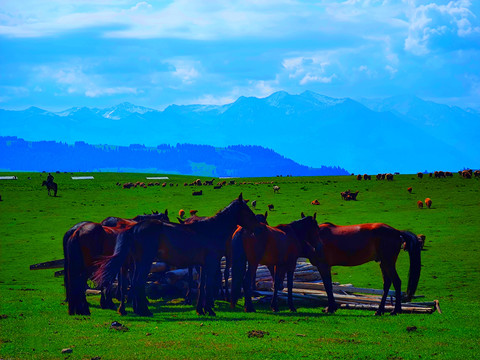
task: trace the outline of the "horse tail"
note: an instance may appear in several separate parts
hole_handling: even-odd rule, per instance
[[[66,292],[66,298],[68,302],[68,309],[69,315],[81,314],[82,315],[89,315],[90,313],[86,299],[85,293],[86,287],[86,271],[79,240],[79,231],[77,229],[72,235],[67,237],[68,231],[64,237],[64,254],[65,258],[64,271],[64,280]]]
[[[420,276],[421,268],[421,245],[416,235],[408,231],[404,231],[401,235],[406,243],[406,249],[409,253],[410,261],[409,275],[408,279],[407,294],[406,300],[410,302],[417,288]]]
[[[97,283],[101,287],[106,287],[111,284],[120,271],[128,256],[133,246],[134,238],[133,227],[121,233],[117,238],[114,254],[106,257],[97,264],[98,268],[93,276],[93,281]]]
[[[231,296],[230,300],[231,304],[231,307],[235,307],[237,302],[240,297],[241,287],[246,270],[246,254],[244,249],[242,236],[244,231],[245,230],[241,229],[236,231],[232,238],[232,246],[231,269],[232,275]]]

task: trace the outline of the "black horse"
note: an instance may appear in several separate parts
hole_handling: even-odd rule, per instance
[[[54,196],[57,196],[57,183],[53,182],[51,182],[43,181],[42,186],[46,186],[48,191],[48,195],[51,196],[51,193],[49,192],[53,191],[54,193],[53,197]]]

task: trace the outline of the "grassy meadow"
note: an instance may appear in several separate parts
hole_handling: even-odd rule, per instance
[[[274,359],[302,358],[320,359],[480,359],[480,179],[461,179],[458,174],[446,179],[423,178],[417,179],[416,175],[399,175],[392,181],[359,181],[352,177],[296,177],[236,179],[238,184],[216,190],[203,186],[203,196],[191,196],[193,189],[182,184],[196,179],[192,176],[168,175],[176,186],[123,189],[115,183],[145,181],[147,174],[101,173],[75,175],[93,175],[95,180],[71,180],[72,174],[53,174],[59,187],[58,197],[49,197],[45,188],[40,186],[46,175],[38,173],[1,173],[18,176],[18,180],[0,180],[0,359]],[[429,315],[410,314],[376,317],[370,311],[340,310],[332,315],[322,313],[322,308],[308,303],[298,303],[298,313],[290,313],[282,301],[280,313],[272,313],[267,305],[258,304],[256,313],[243,313],[243,299],[235,310],[225,302],[217,301],[217,317],[198,317],[193,306],[183,305],[169,299],[151,300],[152,318],[135,316],[127,305],[128,316],[121,317],[114,311],[99,309],[99,296],[89,296],[92,316],[68,316],[64,297],[63,278],[55,278],[52,270],[29,271],[29,265],[62,258],[62,238],[65,231],[77,222],[87,220],[99,222],[108,216],[130,217],[154,210],[168,210],[171,221],[175,221],[179,210],[198,210],[198,216],[211,216],[231,202],[241,191],[246,199],[257,200],[257,213],[266,212],[268,203],[274,204],[276,210],[269,212],[268,222],[272,225],[290,222],[299,218],[302,211],[309,215],[316,212],[318,222],[328,221],[341,225],[382,221],[396,228],[426,234],[426,247],[422,254],[423,267],[417,294],[425,295],[424,301],[438,299],[443,312]],[[361,287],[382,288],[382,279],[378,264],[372,262],[358,267],[333,267],[333,280]],[[408,254],[401,252],[397,266],[405,290],[409,263]],[[359,190],[358,201],[342,201],[340,191]],[[418,209],[416,202],[428,197],[434,202],[431,209]],[[110,329],[112,321],[120,321],[129,331]],[[247,337],[252,329],[267,332],[263,338]],[[272,184],[255,184],[270,180],[281,187],[278,194],[273,193]],[[63,348],[71,348],[73,353],[61,354]],[[309,204],[314,199],[321,201],[317,207]],[[411,186],[413,190],[411,194],[406,189]]]

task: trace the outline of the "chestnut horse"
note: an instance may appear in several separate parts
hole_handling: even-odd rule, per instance
[[[232,250],[233,258],[231,307],[235,306],[240,294],[240,288],[243,280],[243,287],[245,299],[245,312],[255,312],[251,299],[251,283],[255,278],[256,271],[259,264],[267,265],[273,273],[274,283],[274,292],[271,303],[272,311],[278,311],[277,299],[279,290],[283,289],[283,279],[287,273],[288,305],[292,312],[296,311],[293,302],[292,290],[293,286],[293,276],[296,266],[297,258],[302,257],[308,257],[312,263],[316,265],[314,249],[310,244],[318,242],[318,225],[314,217],[309,216],[285,225],[279,225],[275,227],[267,226],[267,234],[260,237],[237,230],[232,239]],[[245,274],[245,261],[248,261],[248,270]]]
[[[66,300],[69,306],[69,314],[89,315],[90,313],[85,294],[88,279],[92,276],[97,267],[96,263],[106,256],[113,254],[117,237],[119,234],[137,223],[136,220],[113,217],[108,217],[99,224],[92,222],[82,222],[75,225],[66,232],[63,238],[64,260],[64,281],[66,292]],[[102,290],[100,303],[102,308],[114,308],[110,291],[104,288]],[[160,219],[163,221],[169,221],[167,211],[163,214],[155,213],[148,215],[140,215],[133,219],[140,219],[145,218]],[[122,280],[127,280],[121,277],[119,279],[119,286],[122,286]]]
[[[155,256],[168,264],[180,267],[201,265],[199,292],[196,309],[197,313],[201,315],[207,313],[214,316],[213,305],[213,296],[220,260],[225,252],[226,239],[232,234],[238,225],[243,226],[252,231],[261,232],[262,225],[257,221],[254,214],[243,200],[242,193],[239,198],[232,201],[229,205],[212,217],[189,224],[164,223],[156,220],[147,220],[139,223],[121,234],[118,239],[114,254],[103,261],[94,276],[94,280],[103,287],[112,282],[129,255],[131,255],[134,267],[131,289],[133,300],[133,309],[135,313],[144,316],[151,316],[145,293],[145,285],[152,261]],[[121,314],[125,313],[123,297],[119,310]]]
[[[104,256],[113,254],[118,234],[137,223],[130,220],[118,221],[118,227],[107,227],[97,223],[89,222],[80,223],[68,230],[64,236],[64,281],[66,292],[66,297],[68,304],[68,310],[70,315],[89,315],[90,311],[86,298],[85,293],[87,282],[97,268],[96,263]],[[101,308],[112,308],[113,304],[109,292],[104,289],[101,296]]]
[[[396,270],[396,261],[403,243],[405,243],[405,249],[409,252],[410,266],[406,300],[410,302],[415,292],[419,281],[421,266],[421,246],[416,235],[407,231],[401,231],[382,223],[371,223],[355,225],[339,226],[329,223],[319,224],[319,235],[318,242],[314,245],[318,262],[317,267],[323,280],[328,299],[327,312],[333,312],[337,309],[332,290],[331,266],[357,266],[372,261],[379,261],[384,281],[383,288],[384,292],[376,315],[381,315],[385,310],[385,301],[392,282],[395,289],[396,299],[393,315],[401,312],[401,281]]]

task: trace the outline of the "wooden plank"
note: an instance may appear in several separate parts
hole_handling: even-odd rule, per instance
[[[30,265],[30,270],[50,269],[53,269],[60,268],[64,267],[64,259],[58,259],[60,260],[55,260],[41,263]]]

